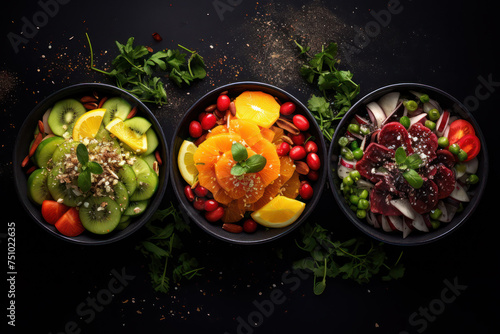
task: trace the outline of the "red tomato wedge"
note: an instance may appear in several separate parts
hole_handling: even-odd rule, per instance
[[[464,150],[467,154],[467,158],[464,162],[469,161],[477,156],[480,151],[481,147],[481,144],[479,138],[474,134],[468,134],[464,136],[457,142],[457,143],[462,150]]]
[[[470,134],[474,135],[475,131],[472,125],[472,124],[465,120],[461,119],[459,119],[451,123],[449,132],[448,137],[450,146],[451,145],[457,142],[463,137],[468,134]]]
[[[51,200],[44,200],[42,203],[41,213],[46,222],[52,225],[54,225],[65,212],[69,210],[69,207],[61,203]]]
[[[72,237],[77,236],[82,233],[85,229],[80,220],[78,211],[74,206],[64,213],[64,214],[55,224],[55,226],[60,233],[66,236]]]

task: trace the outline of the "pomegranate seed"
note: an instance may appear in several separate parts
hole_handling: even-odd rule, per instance
[[[192,189],[191,186],[187,185],[184,188],[184,193],[187,199],[187,200],[191,202],[194,201],[195,197]]]
[[[245,220],[243,224],[243,230],[247,233],[253,233],[255,232],[257,228],[257,224],[254,220],[249,218],[250,219]]]
[[[191,121],[191,122],[189,125],[189,133],[191,137],[196,138],[200,137],[202,134],[203,130],[201,125],[200,122],[196,121]]]
[[[303,131],[307,131],[309,128],[309,122],[305,116],[301,115],[294,115],[292,119],[293,124],[300,130]]]
[[[282,104],[280,108],[280,113],[284,115],[289,115],[295,112],[296,107],[294,103],[290,102],[286,102]]]

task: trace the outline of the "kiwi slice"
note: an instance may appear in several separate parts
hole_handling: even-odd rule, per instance
[[[159,141],[157,136],[153,128],[149,128],[146,132],[147,140],[147,149],[144,155],[148,155],[153,153],[156,149],[158,147]]]
[[[53,166],[57,166],[66,159],[66,154],[75,154],[76,156],[76,148],[80,143],[81,142],[71,140],[67,140],[57,146],[52,155],[52,160]]]
[[[133,166],[132,167],[136,175],[137,179],[137,187],[135,191],[130,198],[131,201],[141,201],[146,200],[152,197],[156,191],[159,182],[158,175],[154,171],[147,163],[144,159],[137,158]]]
[[[103,119],[104,126],[108,125],[110,121],[117,117],[123,120],[125,120],[132,109],[131,105],[127,101],[122,98],[118,97],[112,97],[104,102],[102,108],[106,109]]]
[[[52,199],[52,197],[47,186],[47,177],[49,173],[46,168],[39,168],[32,172],[28,179],[27,183],[28,193],[28,197],[34,202],[41,205],[44,200],[48,200]]]
[[[45,139],[40,143],[35,152],[34,157],[36,165],[40,167],[40,168],[47,167],[48,162],[52,157],[54,152],[60,144],[64,143],[65,139],[58,136],[54,136],[49,138]]]
[[[143,201],[130,201],[128,208],[123,212],[123,216],[128,216],[132,217],[141,215],[145,210],[149,203],[148,199]]]
[[[135,173],[133,169],[130,165],[126,164],[122,166],[122,168],[118,171],[118,175],[120,179],[120,180],[125,186],[129,195],[132,195],[135,191],[137,187],[137,182]]]
[[[144,134],[151,128],[152,124],[146,119],[142,117],[133,117],[124,121],[124,124],[140,137]]]
[[[123,183],[119,181],[116,185],[113,185],[113,192],[107,193],[107,195],[113,199],[119,206],[121,211],[122,212],[126,210],[129,204],[129,196],[128,191],[124,184]]]
[[[96,234],[105,234],[109,233],[115,229],[119,223],[121,218],[121,212],[119,204],[118,204],[108,196],[96,197],[98,196],[90,196],[84,200],[84,202],[79,211],[79,217],[84,227],[89,231]]]
[[[69,98],[71,99],[66,99],[56,102],[53,107],[48,118],[48,124],[53,133],[58,136],[62,136],[66,132],[72,134],[72,129],[77,119],[86,112],[85,107],[78,100]]]
[[[123,215],[120,220],[119,224],[117,225],[116,230],[120,231],[123,230],[128,227],[131,222],[131,217],[129,216],[125,216]]]
[[[71,207],[75,207],[81,204],[85,198],[85,196],[77,187],[72,187],[70,184],[62,183],[57,179],[57,175],[61,174],[63,172],[61,168],[55,168],[47,175],[47,186],[50,193],[53,199],[57,201],[62,199],[62,203],[66,205]],[[76,179],[73,184],[76,185]]]
[[[156,160],[156,158],[154,154],[149,154],[147,155],[142,155],[141,158],[152,168],[153,168],[153,164]]]

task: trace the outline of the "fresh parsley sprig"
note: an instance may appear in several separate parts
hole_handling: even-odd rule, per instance
[[[321,52],[316,53],[312,57],[309,53],[310,47],[301,45],[296,41],[294,41],[300,51],[299,55],[305,57],[306,61],[302,66],[300,70],[301,76],[308,82],[316,86],[323,95],[319,97],[314,95],[308,102],[308,106],[316,119],[326,139],[332,141],[334,130],[334,122],[342,117],[349,109],[352,105],[352,102],[360,91],[360,86],[352,80],[353,75],[350,71],[338,70],[336,67],[339,62],[337,58],[338,48],[337,44],[332,42],[326,46],[322,46]]]
[[[168,103],[165,85],[159,76],[153,75],[158,71],[168,73],[169,78],[179,87],[185,84],[190,85],[195,79],[203,79],[206,75],[205,64],[203,58],[195,51],[190,50],[178,44],[181,49],[190,53],[189,57],[186,61],[186,54],[178,49],[171,49],[158,51],[153,53],[145,46],[134,46],[134,37],[130,37],[124,45],[116,41],[119,54],[112,62],[112,69],[107,71],[94,67],[93,52],[89,36],[87,35],[91,57],[91,69],[114,78],[117,86],[129,92],[137,97],[142,101],[162,105]]]
[[[388,257],[383,247],[383,243],[377,243],[360,237],[354,238],[344,241],[332,241],[330,232],[318,224],[307,223],[300,231],[302,238],[300,243],[296,241],[297,246],[301,249],[309,253],[309,256],[300,260],[294,262],[293,267],[297,269],[310,270],[314,276],[314,285],[313,289],[314,293],[318,295],[324,292],[327,283],[326,278],[340,277],[344,279],[351,279],[361,284],[369,282],[372,277],[380,273],[380,269],[386,269],[386,274],[380,278],[386,281],[401,278],[404,274],[405,269],[400,260],[402,256],[402,251],[398,258],[392,266],[387,264]]]
[[[76,152],[77,158],[80,164],[80,172],[77,180],[78,186],[84,193],[89,191],[92,185],[91,180],[91,174],[103,174],[103,168],[99,163],[89,160],[89,154],[86,146],[81,142],[77,147]]]
[[[399,147],[395,153],[395,160],[399,168],[402,172],[403,176],[406,180],[413,188],[418,189],[423,186],[423,180],[421,176],[415,170],[422,166],[423,162],[419,155],[415,153],[407,156],[405,149],[403,147]]]
[[[204,269],[198,266],[197,260],[188,253],[183,251],[183,246],[180,235],[190,233],[190,227],[183,219],[179,211],[171,204],[168,208],[161,210],[157,210],[153,216],[145,225],[151,234],[149,237],[136,247],[143,255],[149,259],[149,272],[153,286],[155,291],[166,293],[170,290],[171,280],[175,283],[184,278],[189,279],[201,275],[200,271]],[[166,218],[173,218],[165,221]]]

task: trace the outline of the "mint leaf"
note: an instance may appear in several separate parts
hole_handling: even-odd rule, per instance
[[[405,164],[407,157],[406,153],[403,147],[400,147],[396,150],[395,155],[395,160],[398,165]]]
[[[81,172],[80,173],[78,177],[78,186],[81,190],[84,193],[89,191],[91,187],[91,174],[89,170],[85,170]]]
[[[422,164],[423,162],[419,155],[417,154],[413,154],[406,158],[406,163],[410,169],[415,169],[419,168]]]
[[[89,171],[94,174],[101,174],[103,173],[103,169],[99,163],[92,161],[90,161],[87,165]]]
[[[245,146],[238,142],[236,142],[232,144],[231,151],[233,158],[236,162],[240,162],[245,160],[248,158],[248,154],[247,150]]]
[[[81,165],[86,166],[89,160],[89,158],[88,151],[85,145],[81,143],[77,146],[77,158]]]
[[[413,169],[409,169],[403,173],[403,176],[406,180],[413,188],[418,189],[423,185],[423,180],[421,176],[414,170]]]
[[[231,168],[231,174],[235,176],[239,176],[244,175],[247,171],[247,169],[238,163]]]
[[[262,170],[265,166],[267,162],[266,158],[263,156],[259,154],[255,154],[249,158],[245,161],[246,167],[248,173],[256,173]]]

